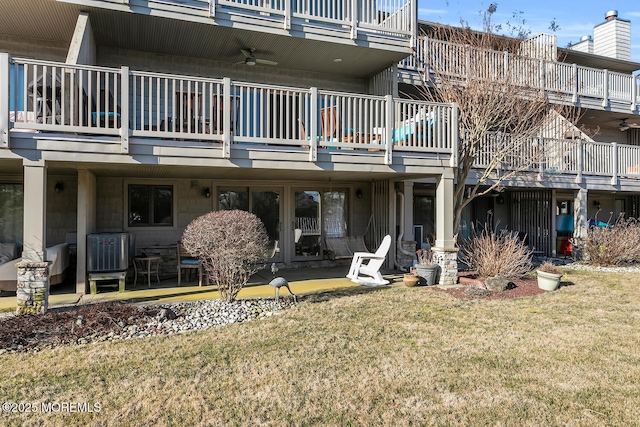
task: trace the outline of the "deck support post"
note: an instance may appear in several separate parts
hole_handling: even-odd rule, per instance
[[[585,185],[581,185],[579,189],[574,194],[574,229],[573,240],[579,244],[573,245],[572,254],[576,260],[580,260],[584,258],[584,253],[582,247],[587,236],[588,229],[587,210],[588,205],[587,200],[588,192]]]
[[[454,179],[452,170],[448,170],[438,178],[436,190],[436,236],[435,245],[432,249],[440,267],[440,278],[439,285],[444,286],[455,286],[457,282],[457,262],[458,248],[455,246],[453,224],[454,210]]]

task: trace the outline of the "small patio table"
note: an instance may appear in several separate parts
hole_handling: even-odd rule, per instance
[[[162,259],[160,256],[146,256],[142,257],[133,257],[134,275],[134,287],[136,286],[138,274],[146,275],[147,281],[149,288],[151,287],[151,281],[152,265],[155,260],[155,273],[158,284],[160,283],[159,274],[159,266]],[[137,268],[140,267],[140,270]]]

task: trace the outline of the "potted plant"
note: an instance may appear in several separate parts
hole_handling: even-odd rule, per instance
[[[434,259],[434,253],[430,250],[420,249],[416,252],[417,254],[417,260],[416,269],[419,276],[423,278],[426,282],[427,286],[433,286],[435,282],[439,270],[439,266]]]
[[[415,271],[411,270],[413,271],[409,273],[404,273],[403,279],[403,283],[408,287],[416,287],[420,278]]]
[[[547,291],[551,291],[556,290],[559,285],[562,275],[562,274],[550,261],[545,261],[537,270],[537,279],[539,288]]]

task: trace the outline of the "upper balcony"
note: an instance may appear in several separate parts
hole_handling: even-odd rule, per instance
[[[415,55],[407,58],[400,63],[401,77],[404,71],[406,82],[417,84],[421,83],[416,76],[420,70],[438,68],[438,74],[451,78],[464,77],[471,58],[480,58],[486,66],[483,70],[486,74],[486,78],[490,79],[510,73],[520,79],[521,84],[530,88],[544,90],[552,102],[571,103],[580,107],[622,113],[638,114],[638,104],[640,100],[640,77],[627,73],[595,68],[536,57],[515,56],[503,51],[482,50],[468,46],[456,44],[423,36],[418,39]]]
[[[474,168],[481,171],[492,170],[501,175],[515,171],[521,177],[526,173],[542,182],[555,181],[555,186],[562,182],[577,183],[588,182],[591,189],[603,189],[610,190],[617,187],[628,191],[637,191],[640,184],[640,147],[612,142],[601,142],[581,140],[550,138],[539,136],[519,140],[514,144],[511,134],[497,133],[488,133],[483,140],[482,148],[475,158]],[[516,145],[516,149],[507,150],[503,147]]]
[[[369,164],[369,170],[425,173],[425,169],[455,165],[457,150],[457,108],[453,105],[395,99],[391,96],[373,96],[309,88],[286,87],[220,79],[137,71],[124,67],[119,69],[12,58],[6,54],[0,55],[0,146],[16,151],[30,150],[63,152],[59,159],[69,159],[69,153],[88,155],[85,161],[158,164],[165,156],[183,164],[254,166],[255,159],[278,162],[284,168],[324,164],[331,170],[338,163],[346,164],[345,169],[353,170],[352,164]],[[33,132],[30,138],[37,144],[24,142],[30,137],[24,132]],[[42,141],[53,140],[66,142],[55,144]]]
[[[50,9],[50,16],[86,12],[90,16],[97,45],[131,50],[210,59],[235,63],[244,59],[240,53],[241,48],[255,48],[260,54],[259,58],[279,63],[278,68],[368,77],[409,55],[415,42],[417,15],[417,0],[59,0],[52,2],[41,0],[24,0],[23,9]],[[34,25],[51,26],[44,17]],[[333,60],[342,60],[338,65]]]

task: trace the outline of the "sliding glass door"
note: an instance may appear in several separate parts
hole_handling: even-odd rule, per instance
[[[329,237],[344,237],[348,235],[348,222],[347,189],[341,189],[335,190],[309,189],[294,190],[294,226],[293,241],[295,249],[294,254],[294,260],[319,260],[323,258],[324,238]]]
[[[282,257],[282,252],[280,246],[280,231],[281,221],[280,217],[281,213],[280,206],[280,192],[272,190],[253,190],[251,193],[251,211],[259,218],[263,221],[269,238],[269,244],[270,258],[274,261],[281,261]]]
[[[312,190],[296,190],[294,193],[294,231],[293,235],[294,245],[294,259],[299,260],[303,260],[322,259],[322,237],[320,225],[321,225],[321,195],[320,191]]]
[[[221,189],[219,193],[218,198],[218,210],[243,210],[251,212],[261,219],[265,226],[269,240],[269,260],[278,262],[282,261],[282,253],[280,241],[280,236],[282,219],[281,218],[282,211],[280,206],[281,202],[281,190],[277,189],[270,189],[252,188]]]

